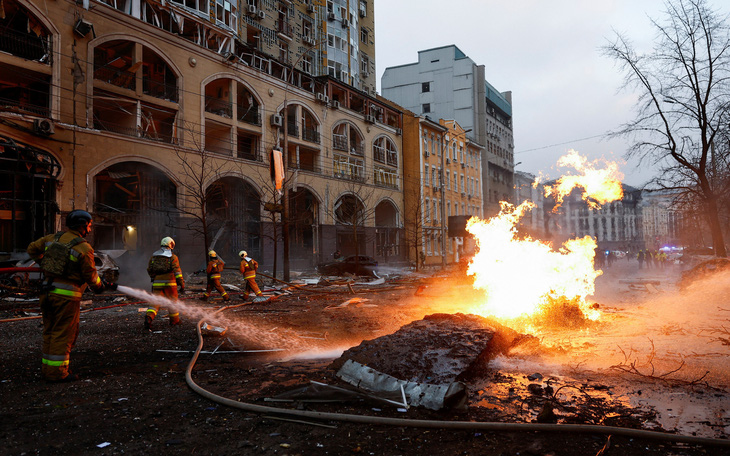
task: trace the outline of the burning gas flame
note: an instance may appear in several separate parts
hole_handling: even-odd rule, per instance
[[[486,291],[486,299],[479,309],[474,309],[474,313],[502,318],[515,318],[537,313],[549,298],[567,297],[571,299],[578,298],[585,313],[597,316],[585,303],[585,297],[594,293],[594,280],[602,273],[593,269],[595,242],[590,236],[569,240],[556,251],[549,243],[537,241],[529,237],[518,238],[516,224],[525,212],[535,206],[526,201],[517,207],[502,201],[502,209],[499,215],[486,221],[473,217],[467,222],[467,230],[474,235],[477,243],[477,251],[466,273],[474,276],[474,287]]]
[[[587,159],[574,150],[570,150],[567,155],[562,156],[557,163],[559,167],[571,167],[582,174],[578,175],[567,175],[558,179],[554,186],[545,186],[545,197],[552,196],[556,201],[556,208],[562,204],[564,198],[571,193],[574,188],[582,187],[583,191],[582,197],[591,209],[596,209],[608,202],[623,198],[623,192],[621,181],[624,176],[618,169],[618,163],[601,160],[595,160],[589,163]],[[601,161],[605,164],[605,168],[597,168]]]
[[[518,236],[516,225],[522,216],[534,207],[533,203],[525,202],[516,207],[506,202],[502,202],[500,214],[486,221],[473,217],[467,222],[467,230],[474,235],[477,246],[476,253],[469,265],[467,273],[474,277],[474,288],[485,291],[486,298],[473,312],[482,315],[510,319],[543,314],[557,303],[561,305],[577,306],[583,319],[597,320],[601,314],[586,303],[586,297],[595,292],[595,279],[603,272],[594,268],[594,257],[597,244],[591,236],[568,240],[556,250],[550,243]],[[599,208],[603,204],[622,198],[623,192],[620,180],[624,176],[619,172],[617,163],[607,162],[602,170],[598,168],[596,161],[590,162],[573,150],[559,159],[558,165],[563,167],[570,166],[582,174],[561,177],[554,186],[546,186],[545,195],[555,198],[557,208],[576,187],[583,190],[582,197],[591,209]]]

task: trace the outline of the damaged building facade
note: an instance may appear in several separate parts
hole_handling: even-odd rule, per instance
[[[97,250],[116,250],[147,257],[165,236],[175,236],[183,265],[201,262],[206,248],[212,247],[233,263],[239,250],[246,250],[267,268],[281,252],[282,206],[288,211],[291,267],[308,267],[320,262],[338,248],[345,254],[359,252],[383,261],[398,261],[403,258],[402,128],[400,111],[374,98],[373,2],[248,0],[243,2],[188,0],[117,0],[37,3],[31,0],[1,0],[0,19],[0,219],[4,253],[23,252],[30,241],[62,227],[63,216],[72,209],[88,209],[96,219],[91,241]],[[277,190],[271,180],[271,150],[283,150],[284,193]],[[352,212],[359,224],[353,230]]]

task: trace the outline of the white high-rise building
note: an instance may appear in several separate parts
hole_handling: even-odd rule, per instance
[[[485,148],[482,158],[482,178],[484,215],[491,216],[498,212],[500,200],[512,202],[513,194],[514,151],[511,92],[499,92],[485,80],[485,65],[478,65],[453,44],[442,47],[419,51],[418,62],[387,68],[381,80],[381,91],[383,96],[416,113],[434,119],[454,119],[467,131],[467,135]]]

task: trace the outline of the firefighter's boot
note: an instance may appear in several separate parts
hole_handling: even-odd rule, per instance
[[[148,331],[152,330],[151,329],[151,326],[153,319],[150,315],[146,315],[144,321],[144,329]]]
[[[181,324],[180,317],[178,316],[171,316],[169,320],[169,324],[172,326],[179,325]]]
[[[226,302],[230,301],[231,299],[229,295],[228,294],[224,294],[226,295],[223,295],[223,301]]]
[[[208,299],[208,295],[204,294],[200,299],[203,301],[207,301]]]

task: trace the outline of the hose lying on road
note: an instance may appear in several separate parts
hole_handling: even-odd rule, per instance
[[[226,398],[210,392],[196,384],[192,378],[192,371],[202,349],[204,341],[201,329],[203,318],[197,324],[198,346],[186,369],[185,375],[188,386],[196,393],[214,402],[249,412],[261,414],[272,414],[365,424],[426,428],[452,429],[519,432],[528,431],[551,432],[564,432],[613,435],[635,438],[677,442],[709,446],[730,447],[730,440],[672,434],[653,431],[598,425],[519,423],[484,422],[427,420],[406,419],[335,413],[285,409],[242,402]],[[241,304],[219,308],[214,314],[228,309],[246,305]]]

